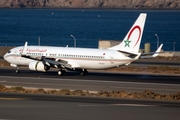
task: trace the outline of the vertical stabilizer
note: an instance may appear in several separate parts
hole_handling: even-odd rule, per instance
[[[145,13],[141,13],[137,19],[134,24],[129,31],[123,40],[119,45],[114,46],[108,49],[117,50],[134,53],[138,53],[139,51],[139,49],[140,45],[143,32],[146,19],[147,14]]]

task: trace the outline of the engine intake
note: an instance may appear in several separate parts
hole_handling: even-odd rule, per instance
[[[29,68],[30,70],[39,71],[45,72],[50,69],[50,67],[43,64],[43,62],[39,61],[34,61],[29,64]]]

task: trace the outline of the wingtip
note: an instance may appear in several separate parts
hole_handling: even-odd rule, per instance
[[[163,44],[161,44],[157,50],[156,52],[160,52],[162,48]]]
[[[29,42],[25,42],[22,53],[22,55],[26,55],[26,51],[28,43]]]
[[[163,44],[161,44],[158,48],[155,53],[152,57],[157,57],[159,54],[162,48]]]

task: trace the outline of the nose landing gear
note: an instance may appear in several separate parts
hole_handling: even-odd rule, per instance
[[[19,68],[17,67],[15,72],[18,73],[19,73]]]

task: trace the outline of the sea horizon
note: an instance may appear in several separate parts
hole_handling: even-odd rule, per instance
[[[166,51],[173,51],[175,45],[175,50],[180,51],[180,46],[179,42],[180,36],[180,15],[180,10],[139,10],[101,9],[51,9],[47,8],[43,9],[38,8],[28,9],[0,9],[0,28],[1,26],[0,35],[0,46],[23,46],[26,41],[28,41],[30,45],[37,45],[40,36],[41,44],[43,46],[60,46],[64,47],[67,45],[73,47],[74,43],[73,38],[70,36],[73,35],[77,42],[77,47],[94,48],[98,48],[98,40],[123,40],[125,36],[141,12],[147,12],[147,17],[141,44],[141,49],[144,48],[144,43],[151,43],[151,50],[156,50],[157,46],[157,39],[159,39],[159,45],[164,43],[163,49]]]

